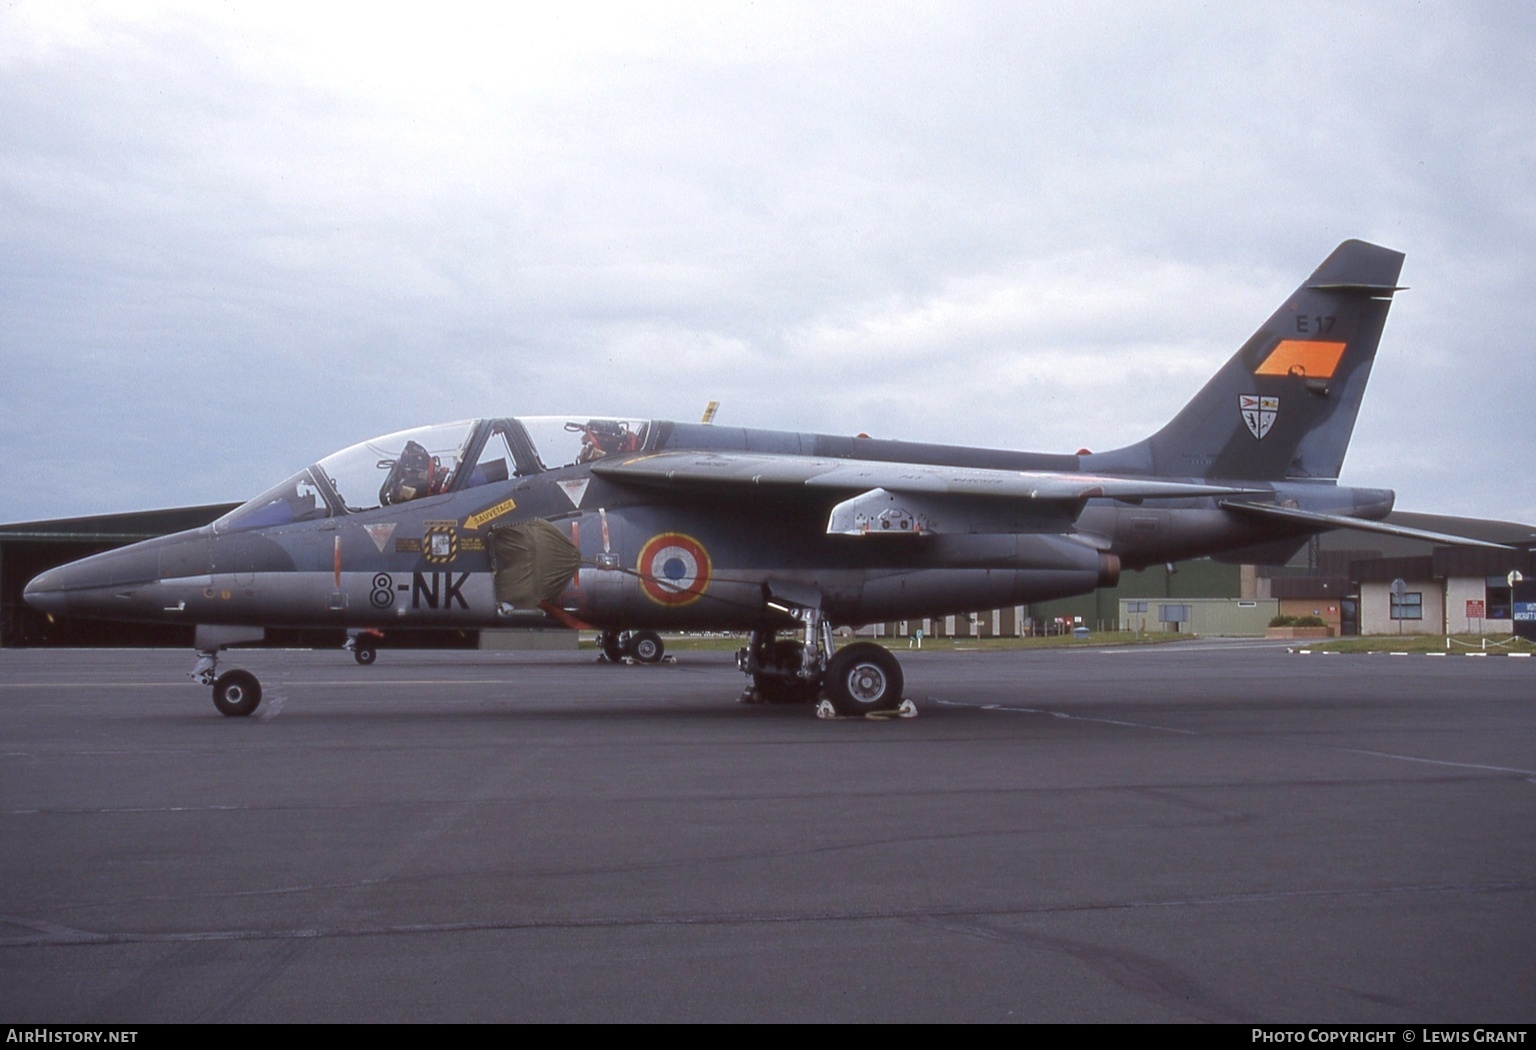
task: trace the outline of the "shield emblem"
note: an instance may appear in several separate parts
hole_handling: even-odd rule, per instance
[[[1240,396],[1240,413],[1248,429],[1258,439],[1263,439],[1271,429],[1277,417],[1279,405],[1279,397],[1250,394]]]

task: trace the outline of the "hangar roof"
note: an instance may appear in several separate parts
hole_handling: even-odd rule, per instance
[[[0,525],[0,541],[72,541],[98,543],[113,542],[128,543],[203,526],[239,505],[234,503],[217,504],[132,512]]]

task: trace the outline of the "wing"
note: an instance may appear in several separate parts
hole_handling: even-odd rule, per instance
[[[1150,479],[1063,472],[1022,471],[743,452],[678,452],[657,453],[592,465],[593,473],[614,482],[724,494],[732,490],[767,490],[832,504],[827,532],[853,535],[982,532],[1056,531],[1075,520],[1088,498],[1109,498],[1132,502],[1154,499],[1251,495],[1260,490]]]
[[[1272,504],[1261,504],[1224,500],[1220,505],[1226,509],[1255,518],[1291,522],[1310,526],[1318,531],[1344,528],[1425,541],[1450,546],[1466,546],[1505,550],[1516,549],[1507,545],[1467,537],[1396,525],[1385,522],[1277,506]]]

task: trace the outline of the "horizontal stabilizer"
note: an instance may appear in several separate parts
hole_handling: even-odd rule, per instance
[[[1407,286],[1395,285],[1384,285],[1361,283],[1311,283],[1305,286],[1310,290],[1334,292],[1350,292],[1366,294],[1374,296],[1383,295],[1388,296],[1398,291],[1408,290]]]
[[[1464,546],[1506,550],[1513,549],[1507,545],[1448,534],[1393,525],[1385,522],[1276,506],[1223,500],[1220,506],[1232,511],[1259,518],[1289,521],[1311,526],[1318,531],[1340,528],[1346,528],[1445,545]]]

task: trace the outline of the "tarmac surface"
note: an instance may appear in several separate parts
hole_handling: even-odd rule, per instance
[[[809,708],[737,705],[742,680],[725,653],[683,653],[675,666],[613,667],[576,653],[384,652],[366,669],[342,652],[225,654],[261,677],[267,699],[251,719],[221,718],[180,651],[0,651],[0,1022],[607,1020],[1426,1022],[1529,1022],[1536,1018],[1536,659],[1294,655],[1266,645],[1192,643],[1136,649],[901,654],[917,719],[820,721]]]

